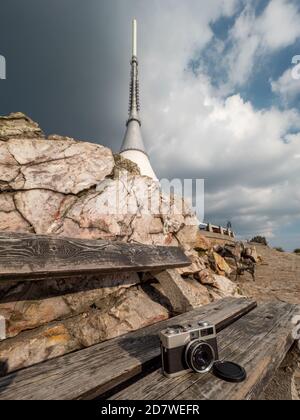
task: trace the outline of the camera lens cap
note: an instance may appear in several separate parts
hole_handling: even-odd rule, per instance
[[[247,375],[245,369],[239,365],[235,363],[226,361],[222,362],[217,361],[214,365],[213,368],[213,372],[216,377],[225,381],[235,383],[239,383],[244,381],[247,377]]]

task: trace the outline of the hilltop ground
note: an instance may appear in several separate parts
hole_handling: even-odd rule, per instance
[[[271,248],[257,244],[255,244],[258,253],[262,258],[262,262],[257,264],[256,273],[256,279],[254,283],[252,277],[246,274],[239,281],[239,287],[243,294],[254,297],[259,302],[277,300],[283,301],[294,304],[300,304],[300,255],[288,253],[279,252]]]
[[[294,304],[300,304],[300,255],[279,252],[271,248],[260,245],[256,245],[257,251],[262,258],[262,262],[257,265],[255,282],[253,282],[252,277],[246,274],[239,281],[239,287],[243,294],[254,297],[259,302],[277,300],[288,302]],[[296,345],[288,355],[268,387],[260,399],[275,400],[300,399],[300,368],[299,351]]]

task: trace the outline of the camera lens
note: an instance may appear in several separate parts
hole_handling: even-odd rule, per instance
[[[187,347],[186,352],[186,362],[190,369],[198,373],[204,373],[208,372],[212,368],[215,361],[215,353],[212,347],[207,343],[199,340],[195,340],[190,343]]]
[[[208,322],[200,321],[199,320],[198,325],[201,327],[209,327],[210,324]]]

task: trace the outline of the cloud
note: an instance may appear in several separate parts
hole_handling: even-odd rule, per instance
[[[299,16],[299,9],[293,1],[287,0],[271,0],[264,12],[258,19],[258,31],[261,35],[263,45],[272,50],[286,47],[295,43],[295,42],[300,35]]]
[[[287,105],[297,97],[300,93],[300,78],[298,79],[293,78],[293,69],[287,69],[280,77],[277,81],[270,80],[272,90],[274,93],[280,96],[285,104]]]
[[[227,74],[227,82],[223,89],[227,92],[233,91],[236,87],[240,87],[247,83],[261,60],[279,50],[295,43],[300,36],[300,27],[299,23],[300,17],[299,9],[293,1],[289,0],[271,0],[261,14],[257,16],[255,7],[253,2],[247,3],[235,21],[234,25],[229,32],[224,46],[227,46],[227,53],[223,55],[221,66]]]
[[[164,111],[165,103],[157,104],[156,112],[148,114],[146,132],[150,137],[151,127],[157,126],[152,144],[152,159],[160,175],[172,177],[201,178],[206,179],[206,220],[224,224],[229,218],[234,224],[236,229],[242,234],[260,232],[270,237],[274,236],[277,228],[283,223],[290,223],[296,218],[300,217],[300,196],[297,192],[300,181],[299,162],[297,158],[300,154],[300,134],[291,134],[291,129],[300,130],[300,114],[294,110],[281,111],[275,108],[259,111],[254,109],[250,102],[246,102],[238,95],[233,95],[224,100],[215,96],[208,79],[190,76],[183,79],[173,91],[168,102],[168,109]]]

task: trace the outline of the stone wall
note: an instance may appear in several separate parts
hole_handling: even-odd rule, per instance
[[[148,244],[182,246],[191,260],[191,266],[177,271],[176,284],[189,309],[229,295],[238,295],[238,288],[229,279],[235,266],[230,267],[222,257],[212,249],[212,244],[199,232],[197,218],[181,199],[165,196],[156,182],[140,175],[136,165],[112,153],[109,149],[99,145],[54,135],[46,137],[38,125],[23,114],[19,113],[0,118],[0,231],[25,232],[78,238],[118,240]],[[160,321],[173,315],[180,309],[155,275],[123,274],[109,276],[94,276],[77,278],[18,283],[0,283],[0,316],[5,316],[7,340],[0,342],[0,369],[3,374],[88,346]]]

